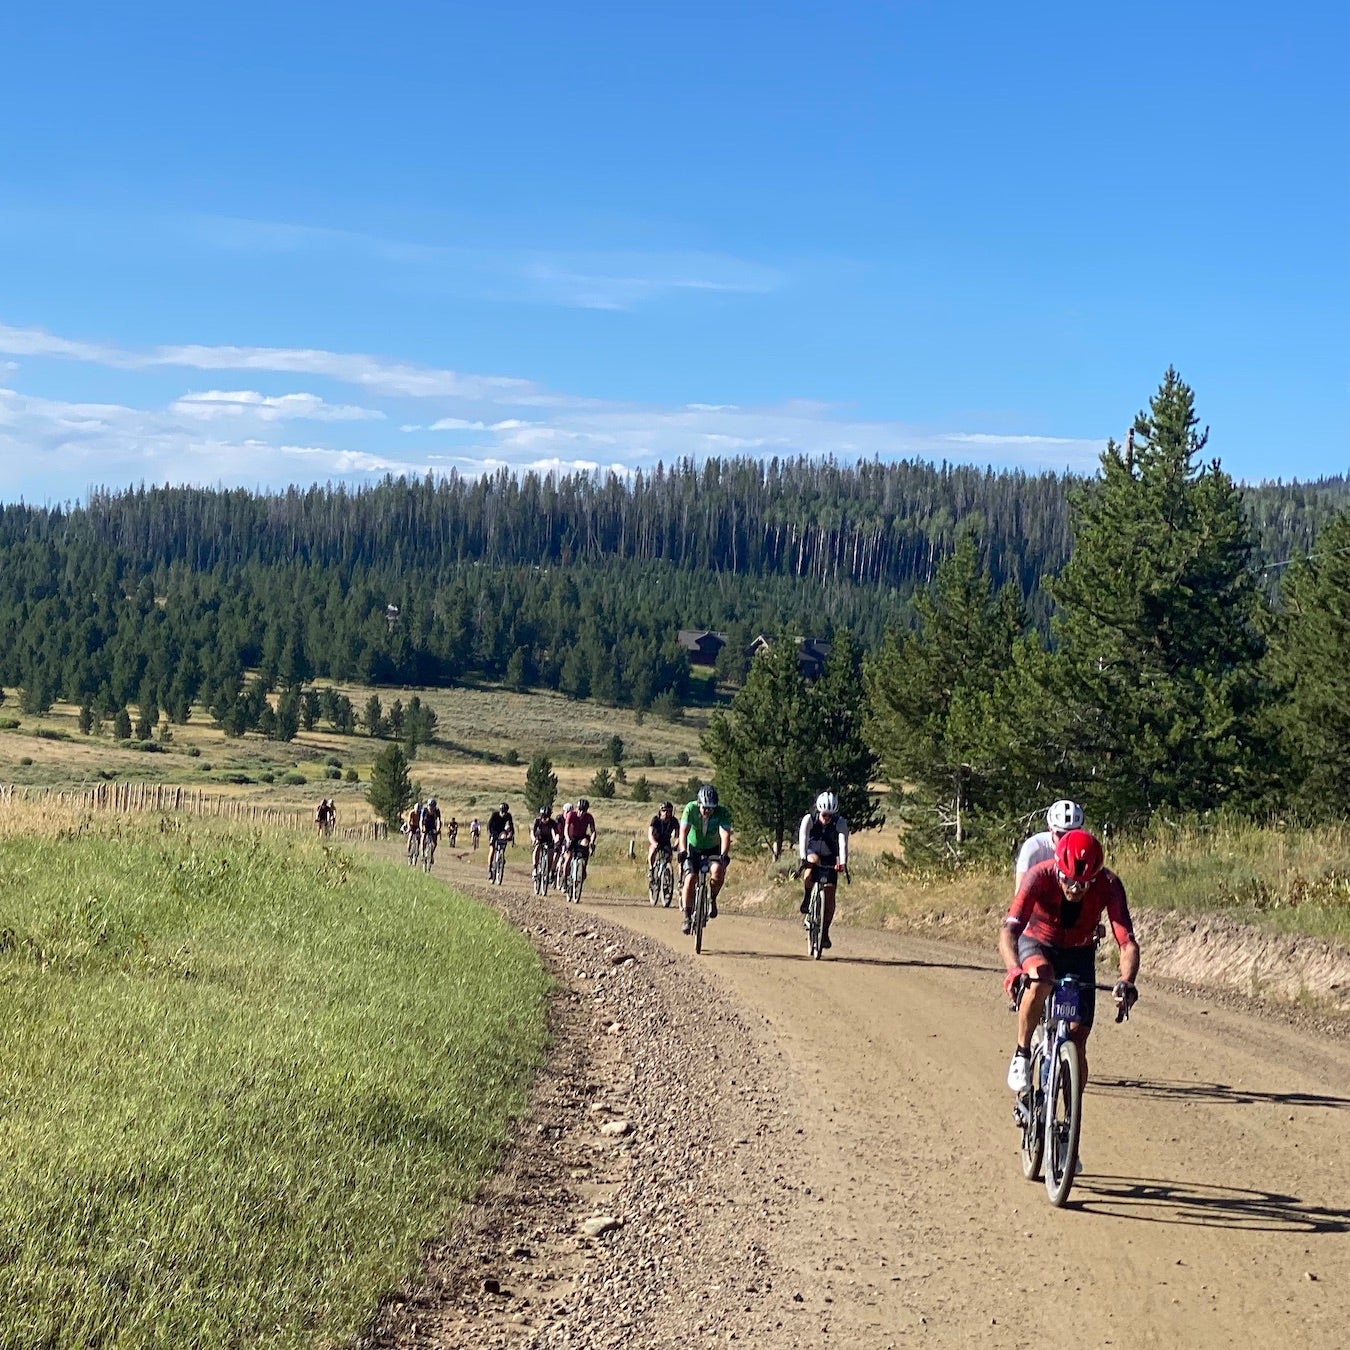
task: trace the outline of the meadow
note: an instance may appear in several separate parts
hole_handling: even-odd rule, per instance
[[[295,836],[173,817],[66,821],[13,802],[0,811],[0,971],[6,1035],[0,1047],[0,1346],[309,1346],[347,1343],[368,1320],[381,1295],[418,1267],[422,1242],[442,1231],[495,1159],[545,1050],[546,977],[528,945],[494,914],[417,873],[395,869],[369,855]]]
[[[675,722],[544,692],[518,693],[494,687],[378,691],[384,704],[417,693],[440,717],[436,744],[419,749],[412,776],[426,792],[436,795],[446,819],[483,819],[505,798],[522,821],[525,771],[530,757],[541,751],[550,757],[559,781],[559,801],[590,795],[601,833],[601,849],[590,874],[592,888],[634,894],[644,890],[645,829],[658,801],[669,795],[678,805],[689,799],[690,780],[709,776],[713,769],[699,743],[708,710],[690,708]],[[372,819],[364,798],[372,758],[387,742],[316,728],[288,744],[225,737],[201,709],[155,754],[101,737],[80,737],[74,707],[59,705],[41,719],[17,714],[12,697],[0,711],[20,726],[0,731],[0,783],[72,785],[108,778],[178,782],[245,800],[310,812],[319,795],[336,798],[340,825],[356,825]],[[1136,907],[1225,914],[1238,921],[1350,943],[1350,833],[1339,827],[1307,828],[1220,821],[1157,826],[1143,835],[1112,840],[1108,852]],[[1011,891],[1011,867],[920,874],[897,868],[898,836],[890,826],[854,838],[853,885],[839,889],[845,922],[986,940]],[[739,851],[729,903],[785,914],[795,903],[789,868],[743,846]],[[601,799],[592,788],[596,772],[610,765],[607,744],[617,734],[624,743],[623,775],[613,798]],[[370,690],[341,686],[359,709]],[[634,800],[637,779],[645,778],[651,801]]]

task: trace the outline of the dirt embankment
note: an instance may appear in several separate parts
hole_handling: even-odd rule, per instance
[[[1212,915],[1190,917],[1178,914],[1147,912],[1135,917],[1140,944],[1146,951],[1149,974],[1202,986],[1228,990],[1253,998],[1296,1002],[1343,1012],[1350,1011],[1350,951],[1322,940],[1296,935],[1282,934]]]

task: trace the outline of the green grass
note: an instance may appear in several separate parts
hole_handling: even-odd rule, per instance
[[[1222,912],[1239,921],[1350,944],[1350,829],[1334,826],[1301,829],[1233,823],[1207,828],[1158,826],[1142,837],[1128,840],[1112,850],[1108,860],[1125,880],[1133,905],[1186,912]]]
[[[347,1341],[419,1259],[420,1243],[440,1230],[494,1159],[543,1051],[546,978],[529,947],[493,914],[418,874],[307,841],[166,822],[161,826],[44,839],[15,832],[0,838],[0,995],[6,1031],[0,1057],[0,1346],[315,1346]]]

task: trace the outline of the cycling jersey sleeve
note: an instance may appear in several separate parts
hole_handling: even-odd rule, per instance
[[[847,866],[848,858],[849,824],[846,818],[842,816],[836,817],[839,846],[838,861],[842,866]]]
[[[1113,877],[1114,884],[1108,897],[1106,909],[1116,942],[1121,945],[1134,940],[1132,920],[1129,911],[1124,887],[1117,877]]]
[[[809,831],[812,818],[811,814],[807,813],[802,819],[799,830],[799,858],[802,863],[807,860]]]

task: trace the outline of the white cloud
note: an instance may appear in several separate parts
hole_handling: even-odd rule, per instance
[[[779,289],[787,278],[775,267],[725,254],[701,250],[605,249],[581,250],[426,244],[325,227],[218,217],[198,217],[195,230],[211,246],[234,251],[295,254],[356,253],[405,270],[416,270],[421,290],[438,289],[500,301],[549,304],[583,308],[622,310],[681,294],[763,294]]]
[[[351,405],[333,405],[310,393],[299,393],[268,397],[256,391],[210,391],[185,395],[171,406],[179,414],[204,420],[249,416],[265,421],[292,419],[308,419],[322,421],[350,421],[385,420],[386,414],[380,411]]]
[[[96,482],[116,485],[140,480],[238,483],[279,487],[291,482],[392,473],[482,472],[505,466],[520,471],[634,469],[715,455],[833,456],[841,460],[917,458],[1035,468],[1093,470],[1105,439],[1040,435],[1022,430],[925,428],[893,419],[861,419],[840,406],[802,398],[768,406],[692,402],[654,406],[553,394],[528,380],[473,375],[317,349],[191,346],[159,347],[147,354],[0,325],[0,350],[126,371],[129,389],[181,366],[202,369],[246,369],[284,378],[321,374],[364,391],[360,404],[309,392],[268,392],[264,389],[206,389],[143,407],[93,401],[45,399],[0,386],[0,497],[76,491]],[[341,445],[324,445],[317,429],[298,442],[289,427],[299,421],[341,429]],[[446,456],[446,432],[454,432],[455,456]]]
[[[471,420],[454,417],[446,417],[433,422],[428,429],[432,431],[482,431],[488,429],[487,424],[479,420]]]

